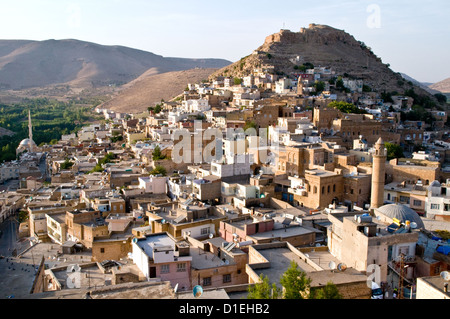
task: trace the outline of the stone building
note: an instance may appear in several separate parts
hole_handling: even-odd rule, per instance
[[[355,213],[343,213],[339,214],[329,214],[329,221],[333,224],[328,230],[328,246],[331,253],[349,267],[353,267],[357,270],[365,272],[370,265],[379,265],[380,274],[380,280],[384,282],[388,280],[388,274],[392,275],[393,269],[398,261],[400,254],[404,254],[408,260],[412,261],[411,265],[414,265],[415,253],[416,244],[419,236],[417,232],[392,232],[386,231],[386,224],[378,221],[369,216],[363,218],[362,214],[355,215]],[[414,266],[408,270],[408,278],[412,280]]]
[[[289,188],[288,192],[293,195],[293,203],[297,206],[302,206],[314,209],[323,209],[336,202],[341,202],[343,199],[344,176],[339,172],[335,172],[316,169],[312,170],[305,170],[305,178],[290,177],[291,182],[291,188]]]

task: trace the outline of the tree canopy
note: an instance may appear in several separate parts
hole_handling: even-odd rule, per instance
[[[387,160],[389,161],[396,158],[402,158],[404,157],[403,148],[399,145],[387,142],[386,144],[385,142],[385,146],[387,150]]]
[[[259,283],[252,286],[249,286],[247,299],[278,299],[278,298],[280,294],[280,290],[276,285],[275,283],[270,284],[269,279],[268,277],[261,274],[260,277],[263,283]]]
[[[153,151],[152,156],[153,160],[155,161],[162,160],[166,158],[166,156],[162,155],[161,149],[160,148],[158,144]]]
[[[159,175],[166,176],[167,174],[167,170],[162,166],[159,165],[155,167],[150,173],[152,175]]]
[[[283,298],[286,299],[306,299],[307,294],[310,287],[311,279],[306,276],[306,273],[299,269],[297,264],[293,260],[290,266],[286,272],[281,276],[280,282],[284,289]]]
[[[334,101],[330,103],[329,103],[328,107],[337,109],[343,113],[352,114],[367,114],[367,111],[364,110],[359,108],[353,104],[341,101],[337,102],[338,101]]]
[[[248,292],[247,299],[328,299],[342,299],[342,295],[340,294],[336,285],[329,281],[327,285],[322,288],[311,289],[311,278],[307,277],[306,273],[301,270],[296,262],[292,261],[289,267],[280,278],[280,283],[283,288],[282,290],[274,283],[270,283],[268,277],[261,274],[260,276],[261,282],[249,287]]]

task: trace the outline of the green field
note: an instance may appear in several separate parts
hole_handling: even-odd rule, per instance
[[[28,137],[28,111],[31,110],[31,115],[33,127],[33,139],[37,145],[45,144],[60,139],[62,135],[72,133],[77,131],[87,122],[91,120],[98,120],[92,111],[93,105],[89,106],[84,103],[80,104],[73,102],[63,102],[41,98],[37,99],[28,99],[19,104],[10,105],[0,104],[0,127],[10,130],[16,133],[13,137],[5,136],[0,137],[0,149],[1,147],[0,162],[13,160],[17,157],[15,151],[21,140]]]

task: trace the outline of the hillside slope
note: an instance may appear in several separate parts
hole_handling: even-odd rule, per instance
[[[147,108],[159,102],[163,99],[167,101],[181,94],[189,83],[198,83],[208,78],[210,74],[218,69],[206,69],[196,68],[196,69],[168,72],[160,74],[155,73],[155,69],[150,69],[137,79],[125,85],[118,95],[100,106],[100,107],[120,112],[133,113],[139,113],[147,110]]]
[[[450,78],[449,78],[447,79],[446,79],[437,83],[430,85],[429,88],[440,92],[443,93],[450,93]]]
[[[245,76],[257,69],[273,67],[275,73],[282,76],[288,76],[300,72],[293,69],[305,63],[311,63],[315,66],[329,67],[338,74],[359,79],[363,79],[365,84],[377,91],[393,91],[402,92],[408,89],[412,88],[399,73],[395,73],[390,69],[388,64],[384,64],[380,58],[376,56],[368,46],[361,41],[357,41],[354,37],[344,31],[324,25],[311,24],[308,28],[303,28],[298,32],[292,32],[288,30],[284,30],[266,37],[265,42],[251,54],[213,74],[211,78],[218,76],[235,76],[240,77]],[[412,85],[417,94],[430,94],[418,86]]]
[[[184,70],[198,67],[205,68],[218,68],[228,65],[229,61],[218,59],[198,59],[168,58],[148,52],[121,46],[107,46],[76,40],[68,39],[64,40],[30,41],[24,40],[0,40],[0,89],[22,89],[64,84],[76,87],[95,87],[111,85],[121,85],[133,80],[151,68],[157,73]]]

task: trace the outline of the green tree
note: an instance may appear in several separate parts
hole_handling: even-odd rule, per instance
[[[350,114],[348,113],[355,114],[367,114],[367,112],[350,103],[345,102],[341,101],[337,102],[338,101],[334,101],[330,103],[329,102],[328,107],[329,107],[337,109],[343,113],[345,113]]]
[[[159,175],[166,176],[167,174],[167,173],[166,169],[162,166],[159,165],[155,167],[150,173],[152,175]]]
[[[280,290],[276,285],[275,283],[270,284],[269,279],[268,277],[261,274],[259,278],[263,281],[260,283],[258,283],[252,286],[249,286],[248,291],[247,299],[278,299],[278,298],[280,294]]]
[[[327,284],[324,288],[317,289],[313,289],[310,294],[309,299],[343,299],[342,295],[339,292],[337,286],[330,281]]]
[[[447,96],[441,93],[438,93],[434,95],[440,104],[441,103],[446,103],[447,101]]]
[[[316,81],[314,85],[315,89],[316,89],[316,93],[319,94],[324,91],[325,87],[325,83],[322,81]]]
[[[163,156],[160,148],[158,144],[153,151],[152,156],[153,160],[155,161],[162,160],[166,158],[164,155]]]
[[[246,125],[245,123],[243,130],[244,128],[244,132],[245,131],[250,128],[258,129],[257,128],[257,126],[255,122],[253,121],[248,121],[250,122],[246,122]]]
[[[61,169],[66,170],[71,169],[75,163],[71,162],[67,157],[64,162],[60,165]]]
[[[300,270],[296,262],[292,261],[290,266],[286,272],[282,276],[279,283],[283,286],[284,290],[283,299],[304,299],[308,296],[310,287],[311,279],[306,276],[306,273]]]
[[[339,76],[336,81],[335,84],[337,89],[342,90],[344,90],[345,89],[343,80],[341,76]]]
[[[162,106],[161,104],[157,104],[154,109],[154,113],[157,114],[159,114],[162,110]]]
[[[387,160],[389,161],[396,158],[403,158],[404,156],[403,150],[401,146],[396,144],[390,143],[386,142],[388,143],[385,143],[385,147],[387,151]]]
[[[242,79],[235,77],[234,80],[234,85],[240,85],[242,83]]]

